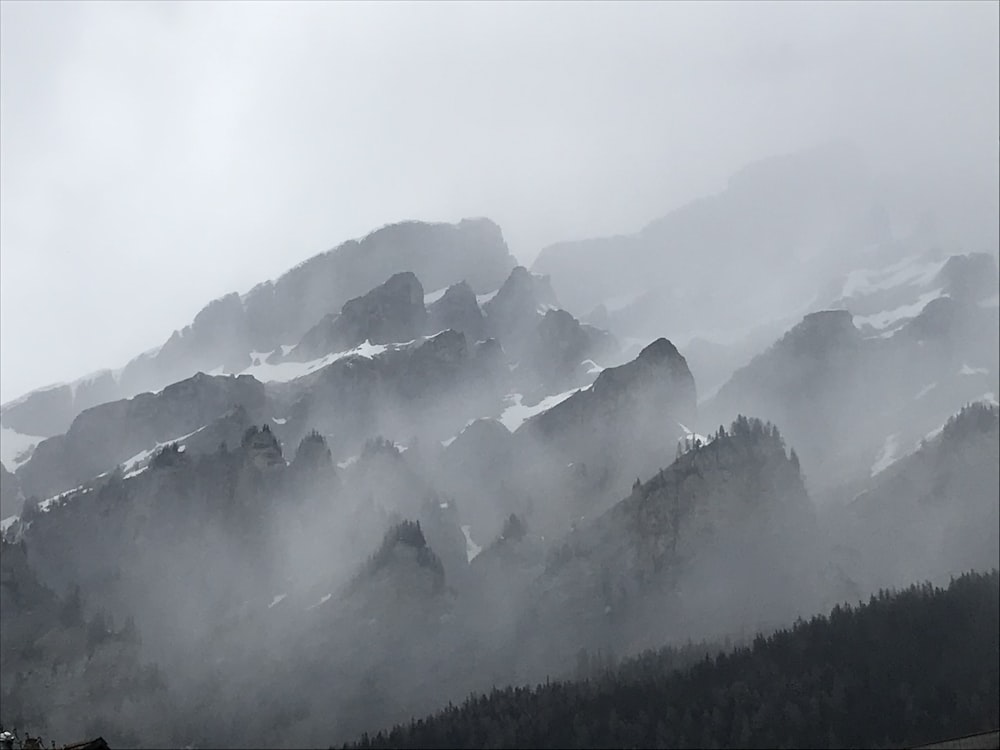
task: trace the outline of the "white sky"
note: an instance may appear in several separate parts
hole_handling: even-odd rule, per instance
[[[721,189],[730,173],[748,161],[845,135],[858,141],[882,167],[900,173],[993,179],[998,143],[998,3],[526,3],[130,3],[4,2],[0,11],[0,400],[105,366],[118,366],[187,323],[207,301],[229,291],[242,291],[314,254],[386,223],[404,219],[449,220],[485,214],[500,223],[514,254],[526,263],[552,241],[631,231],[685,201]]]

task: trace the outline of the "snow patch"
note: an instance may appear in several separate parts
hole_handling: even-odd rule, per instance
[[[0,460],[10,472],[27,461],[38,443],[46,438],[41,437],[25,435],[7,427],[0,427]]]
[[[268,610],[272,608],[281,602],[286,598],[286,593],[282,593],[275,596],[272,601],[268,606]]]
[[[489,302],[496,296],[500,289],[498,289],[491,292],[484,294],[476,295],[477,302],[479,305],[483,305]]]
[[[356,455],[350,457],[343,461],[337,463],[338,468],[345,469],[357,462],[360,457]]]
[[[946,261],[920,262],[918,256],[911,256],[882,269],[858,269],[848,274],[841,292],[843,298],[862,296],[903,286],[922,286],[930,283],[944,266]]]
[[[986,368],[972,368],[967,364],[963,363],[963,365],[959,372],[959,375],[967,376],[970,375],[989,374],[989,370]]]
[[[130,458],[122,464],[122,470],[126,473],[125,478],[129,478],[138,475],[149,466],[139,466],[149,460],[157,451],[171,444],[183,441],[191,437],[205,429],[208,425],[203,426],[185,435],[174,438],[163,442],[159,442],[152,448],[141,451]],[[179,446],[179,452],[183,452],[186,446]]]
[[[598,374],[602,372],[605,368],[599,365],[591,359],[585,359],[581,364],[588,367],[587,374]]]
[[[123,479],[130,479],[135,477],[143,473],[149,469],[148,465],[140,468],[134,469],[128,472],[123,475]]]
[[[87,494],[93,490],[93,488],[85,488],[85,490],[82,485],[46,499],[38,504],[38,509],[42,512],[47,513],[54,507],[62,505],[65,500]]]
[[[457,439],[458,435],[456,435],[444,440],[440,441],[440,444],[444,447],[448,447]]]
[[[937,289],[921,295],[916,302],[898,307],[894,309],[865,316],[854,316],[853,321],[856,326],[869,325],[876,329],[881,330],[894,323],[907,318],[912,318],[919,314],[928,303],[943,296],[943,289]]]
[[[449,287],[445,287],[424,295],[424,304],[428,305],[432,304],[442,298],[447,291]]]
[[[287,420],[286,418],[278,418],[276,417],[271,419],[273,422],[278,425],[282,425],[286,424]]]
[[[678,439],[678,445],[682,447],[684,451],[693,450],[696,444],[700,443],[700,446],[704,446],[711,442],[712,438],[694,432],[682,423],[677,422],[678,426],[684,431],[685,435]]]
[[[914,400],[918,400],[922,398],[926,395],[937,386],[937,383],[931,383],[923,388],[914,396]]]
[[[871,476],[874,476],[888,468],[897,459],[898,447],[898,433],[893,433],[887,437],[879,454],[875,462],[871,468]]]
[[[544,398],[537,404],[533,406],[527,406],[522,404],[523,395],[518,393],[508,395],[505,399],[511,404],[500,415],[499,420],[510,432],[514,432],[522,424],[530,418],[554,407],[578,392],[587,389],[582,388],[571,390]]]
[[[6,534],[6,533],[14,524],[20,520],[20,517],[18,515],[14,515],[0,520],[0,537]]]
[[[250,375],[262,382],[287,382],[310,374],[338,360],[353,356],[359,356],[370,359],[386,351],[388,347],[383,344],[376,345],[367,340],[359,346],[349,350],[328,354],[323,357],[306,362],[282,362],[275,364],[270,364],[262,360],[255,359],[255,364],[239,373],[243,375]]]
[[[474,542],[471,535],[471,525],[462,525],[461,528],[466,540],[467,561],[471,563],[474,558],[482,551],[482,547]]]
[[[314,609],[324,604],[332,598],[332,594],[328,593],[323,596],[315,603],[307,607],[307,611]]]

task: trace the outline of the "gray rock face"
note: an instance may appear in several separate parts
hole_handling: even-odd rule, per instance
[[[809,314],[765,352],[757,356],[746,366],[736,372],[732,378],[720,391],[715,401],[737,409],[736,402],[753,404],[770,418],[779,416],[770,412],[771,402],[766,393],[788,404],[795,398],[809,398],[809,393],[856,371],[864,343],[861,333],[854,327],[851,314],[844,309]]]
[[[810,314],[767,350],[735,373],[712,400],[701,409],[716,424],[730,420],[742,410],[751,409],[762,417],[782,425],[788,438],[802,455],[808,480],[815,480],[835,463],[827,451],[828,446],[857,428],[857,410],[875,410],[878,397],[872,383],[867,383],[864,364],[871,345],[853,325],[851,314],[843,309]]]
[[[263,385],[251,377],[214,377],[199,373],[193,377],[166,387],[157,394],[145,393],[128,400],[116,401],[86,410],[76,418],[65,434],[49,438],[38,445],[30,460],[17,469],[17,475],[27,495],[47,497],[72,488],[128,459],[143,447],[150,448],[155,445],[193,432],[240,405],[253,414],[264,407],[265,393]]]
[[[948,420],[941,433],[876,477],[853,501],[830,512],[840,521],[833,542],[837,562],[850,578],[869,590],[899,585],[902,580],[929,580],[938,585],[947,583],[947,575],[974,569],[987,569],[995,564],[1000,552],[997,529],[1000,524],[1000,461],[1000,412],[996,406],[979,403],[969,406]]]
[[[660,338],[645,348],[636,359],[621,366],[604,370],[589,388],[579,391],[554,407],[526,421],[515,433],[519,461],[540,491],[540,498],[549,493],[567,500],[568,506],[588,514],[607,502],[607,498],[622,494],[637,476],[646,476],[674,459],[678,439],[685,434],[681,424],[692,424],[697,411],[695,382],[683,357],[669,341]],[[560,519],[551,517],[547,522],[558,523]]]
[[[403,272],[392,276],[384,283],[360,297],[348,301],[338,315],[327,315],[304,335],[300,343],[288,354],[288,359],[295,361],[308,361],[328,354],[353,348],[367,340],[373,343],[387,343],[412,341],[424,332],[426,313],[423,301],[424,293],[420,282],[412,272]]]
[[[558,305],[549,278],[532,274],[522,266],[518,266],[512,271],[495,296],[484,305],[487,321],[487,328],[491,335],[500,339],[508,353],[519,352],[529,340],[546,309]]]
[[[496,355],[496,344],[485,342],[470,348],[463,334],[450,330],[404,347],[391,349],[371,359],[357,355],[341,359],[301,381],[298,394],[289,410],[289,420],[284,433],[292,441],[299,439],[312,429],[318,430],[328,438],[331,451],[337,460],[355,455],[366,440],[380,435],[405,442],[413,435],[452,435],[472,416],[493,411],[499,405],[506,368]]]
[[[646,421],[640,418],[642,413],[655,413],[655,419],[667,425],[666,433],[678,434],[677,421],[693,422],[696,411],[696,392],[694,380],[683,357],[668,339],[660,338],[644,348],[636,359],[621,366],[603,370],[591,388],[577,393],[551,409],[529,420],[517,432],[550,437],[566,436],[603,425],[633,420],[640,424]]]
[[[562,382],[587,358],[601,360],[614,354],[617,348],[615,340],[609,333],[593,326],[583,325],[565,310],[549,309],[538,323],[536,335],[529,352],[529,360],[544,385],[552,386]]]
[[[515,265],[497,225],[487,219],[468,219],[455,224],[408,222],[383,227],[360,240],[352,240],[308,260],[274,280],[260,284],[245,295],[230,294],[208,304],[188,327],[175,332],[159,350],[138,356],[128,363],[116,380],[110,373],[102,374],[89,385],[67,386],[36,392],[15,404],[4,405],[1,423],[25,434],[50,436],[64,432],[79,412],[100,403],[128,397],[222,366],[235,372],[250,364],[246,359],[250,351],[268,351],[297,342],[317,321],[400,272],[410,270],[433,290],[464,279],[480,294],[497,288]]]
[[[537,620],[526,623],[521,632],[558,632],[565,637],[525,649],[526,659],[547,658],[540,652],[567,644],[634,649],[648,647],[650,633],[684,638],[690,623],[716,620],[727,627],[761,618],[782,619],[808,598],[813,575],[800,565],[815,526],[815,517],[799,472],[774,427],[744,418],[709,444],[688,453],[646,482],[635,484],[630,494],[602,515],[582,522],[550,555],[543,575],[537,580],[530,600],[538,602]]]
[[[749,409],[781,426],[799,452],[811,492],[819,498],[839,487],[865,481],[889,461],[914,449],[922,437],[938,427],[960,404],[980,399],[995,388],[1000,343],[994,310],[948,296],[930,301],[920,313],[889,335],[866,337],[854,327],[848,311],[826,311],[810,315],[737,373],[701,409],[708,425],[726,422],[740,411]]]
[[[485,320],[477,301],[475,293],[470,285],[464,281],[448,288],[443,296],[428,307],[426,331],[429,335],[448,329],[462,332],[471,343],[482,340],[485,335]]]
[[[25,434],[46,437],[58,434],[64,431],[75,415],[74,397],[70,386],[63,385],[37,391],[26,397],[4,406],[0,412],[0,419],[4,426]]]
[[[463,429],[445,449],[437,474],[439,483],[446,494],[460,499],[463,517],[476,533],[477,538],[488,540],[494,537],[511,512],[523,513],[527,505],[527,493],[517,485],[514,459],[514,441],[510,432],[498,421],[491,419],[477,419]]]

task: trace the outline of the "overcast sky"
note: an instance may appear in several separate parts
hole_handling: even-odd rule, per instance
[[[215,296],[245,290],[325,248],[401,219],[450,220],[487,214],[501,225],[512,251],[526,264],[550,241],[632,231],[681,203],[720,189],[730,173],[748,161],[847,135],[888,165],[931,163],[971,169],[995,157],[998,134],[998,3],[867,3],[456,3],[32,3],[4,0],[0,13],[0,399],[124,361],[164,340]]]

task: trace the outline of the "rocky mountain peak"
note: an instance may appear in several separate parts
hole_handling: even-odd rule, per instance
[[[463,281],[449,287],[441,298],[432,303],[428,308],[426,331],[431,334],[450,329],[464,333],[470,341],[476,342],[482,339],[485,334],[484,317],[477,301],[475,292],[467,282]]]
[[[517,266],[512,271],[494,297],[485,304],[485,311],[494,333],[500,334],[502,339],[504,332],[514,332],[526,325],[532,325],[547,306],[557,306],[557,302],[548,277],[531,273],[524,266]]]
[[[408,271],[395,274],[386,281],[362,296],[349,300],[338,315],[327,315],[304,335],[301,341],[288,355],[288,359],[295,361],[308,361],[329,353],[351,349],[367,340],[373,343],[387,343],[411,341],[420,336],[425,329],[426,315],[423,287],[414,273]]]
[[[617,367],[605,369],[597,378],[591,389],[594,399],[615,403],[632,393],[645,392],[651,388],[658,401],[674,405],[671,411],[680,421],[692,421],[695,413],[696,395],[695,382],[685,359],[669,340],[660,338],[645,347],[636,359]]]
[[[853,323],[853,317],[850,311],[841,309],[820,311],[805,315],[800,324],[792,330],[797,336],[806,337],[820,337],[830,340],[838,338],[853,339],[858,338],[858,332]]]
[[[637,359],[652,362],[665,362],[669,360],[678,358],[683,359],[676,347],[670,341],[665,338],[661,337],[649,344],[640,351]]]

